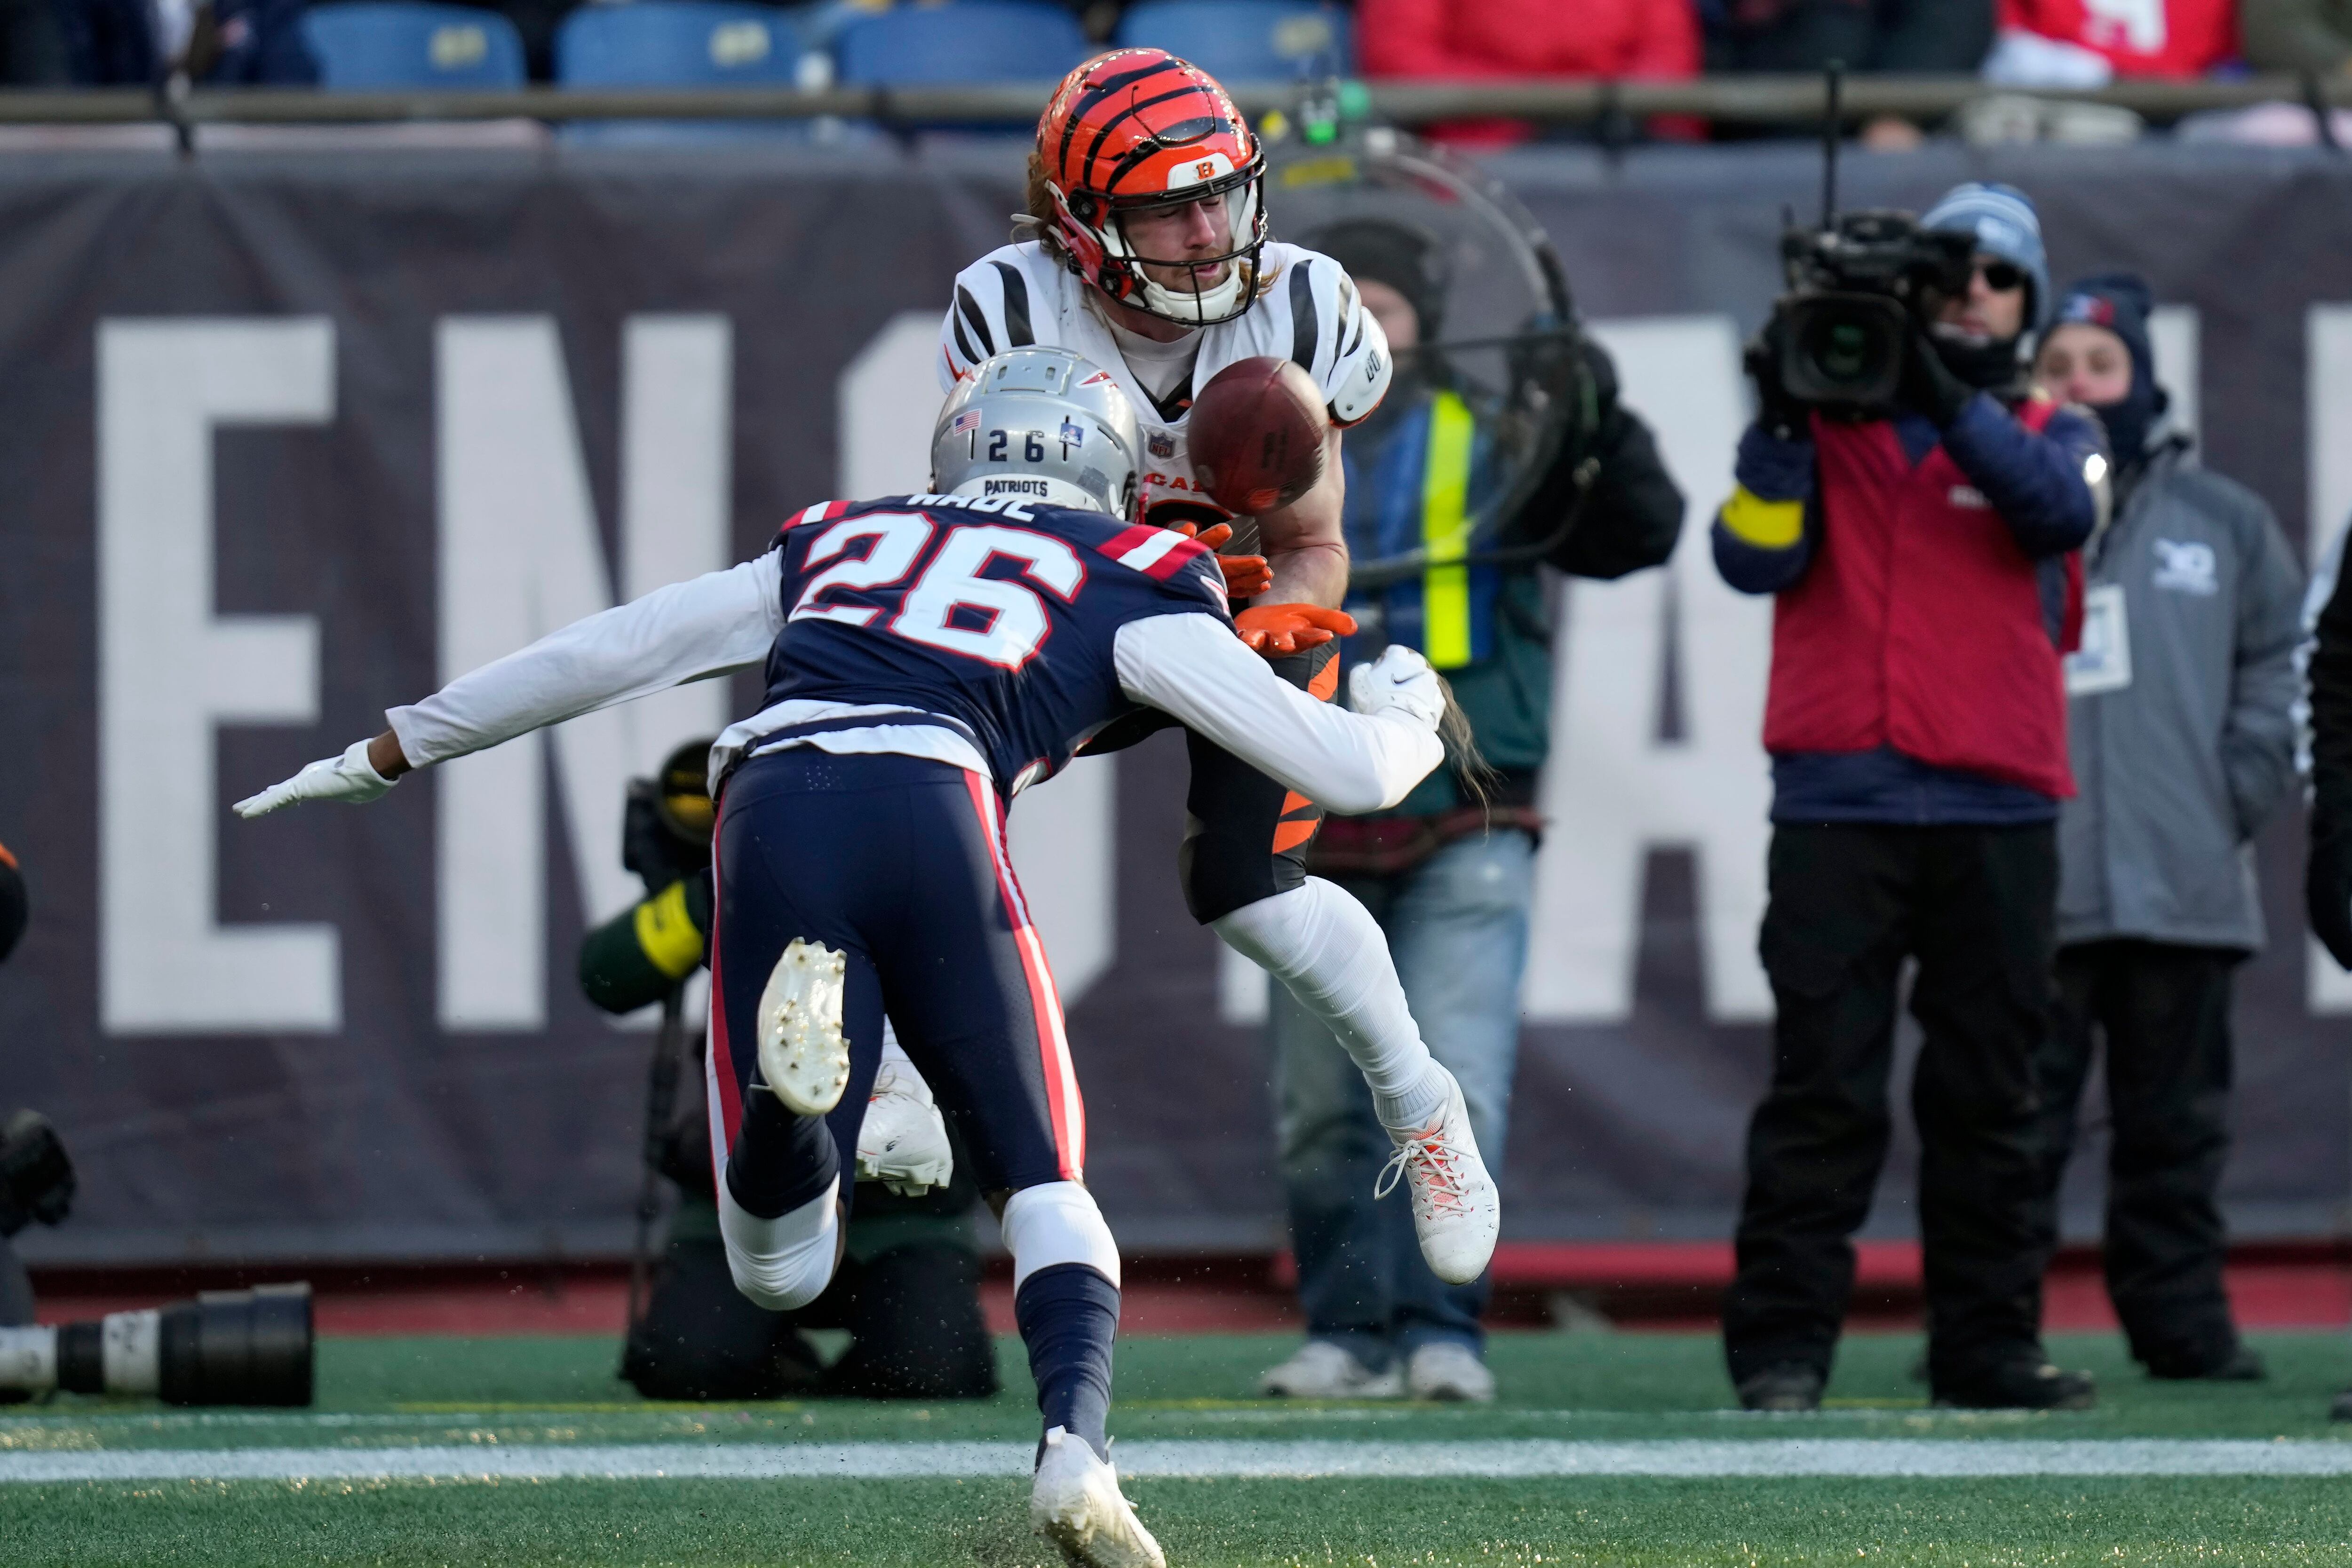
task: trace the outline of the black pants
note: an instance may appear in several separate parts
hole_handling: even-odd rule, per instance
[[[2034,1061],[2050,1009],[2056,868],[2054,828],[1831,824],[1776,827],[1769,852],[1769,900],[1759,946],[1777,1002],[1773,1081],[1749,1127],[1747,1188],[1737,1238],[1738,1273],[1725,1304],[1725,1348],[1735,1382],[1777,1363],[1798,1362],[1828,1372],[1854,1277],[1851,1237],[1864,1219],[1891,1136],[1887,1097],[1900,974],[1906,956],[1918,961],[1910,1008],[1926,1035],[1911,1097],[1923,1147],[1918,1209],[1931,1326],[1930,1374],[1940,1388],[1990,1364],[2036,1352],[2042,1255],[2035,1214],[2041,1190]]]
[[[2095,1035],[2103,1037],[2112,1131],[2104,1258],[2108,1291],[2136,1357],[2161,1374],[2197,1375],[2227,1361],[2238,1343],[2222,1281],[2226,1234],[2216,1197],[2230,1145],[2226,1118],[2232,1068],[2229,1010],[2233,969],[2243,956],[2235,950],[2114,939],[2069,946],[2057,956],[2057,1005],[2037,1066],[2042,1103],[2043,1200],[2037,1213],[2045,1249],[2057,1243],[2057,1190],[2076,1134],[2077,1109],[2093,1059]]]

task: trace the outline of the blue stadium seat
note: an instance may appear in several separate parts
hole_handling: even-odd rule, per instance
[[[835,76],[845,83],[873,84],[1055,80],[1094,51],[1072,13],[1062,5],[1011,0],[955,0],[945,5],[901,6],[845,25],[835,44]]]
[[[320,85],[330,90],[393,90],[413,89],[497,89],[520,88],[526,79],[523,45],[515,27],[506,17],[491,11],[413,0],[359,0],[315,6],[301,16],[303,37],[320,68]]]
[[[1349,17],[1339,7],[1312,0],[1140,0],[1123,15],[1114,37],[1118,47],[1156,47],[1171,50],[1223,82],[1286,81],[1328,71],[1344,76],[1353,70]]]
[[[773,6],[730,0],[646,0],[631,4],[583,5],[562,24],[555,41],[556,79],[564,88],[647,88],[749,85],[788,88],[795,82],[801,50],[791,19]]]

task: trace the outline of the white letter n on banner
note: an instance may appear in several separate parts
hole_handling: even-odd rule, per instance
[[[446,681],[614,602],[593,509],[560,342],[551,317],[448,318],[437,327],[439,667]],[[438,1014],[449,1030],[538,1030],[546,1022],[546,796],[542,743],[532,737],[437,768]],[[622,592],[630,597],[723,566],[728,549],[731,333],[723,317],[646,316],[629,319],[624,340]],[[654,770],[675,745],[723,727],[725,683],[710,681],[574,719],[552,732],[570,852],[588,919],[599,920],[629,905],[641,891],[619,862],[625,781]]]
[[[1697,929],[1710,1018],[1725,1022],[1769,1017],[1771,1000],[1754,950],[1763,904],[1769,784],[1759,732],[1769,654],[1770,602],[1735,594],[1715,574],[1707,532],[1714,510],[1729,493],[1734,452],[1746,418],[1736,331],[1727,318],[1700,317],[1599,323],[1592,329],[1618,363],[1625,405],[1643,414],[1688,505],[1682,538],[1670,567],[1611,582],[1572,582],[1554,699],[1553,747],[1542,802],[1547,817],[1524,998],[1529,1017],[1547,1021],[1599,1022],[1625,1019],[1632,1009],[1646,852],[1654,847],[1690,847],[1697,856]],[[1657,737],[1670,628],[1681,685],[1683,737],[1669,742]]]
[[[286,924],[224,929],[217,923],[215,727],[220,723],[303,724],[317,720],[320,639],[310,616],[215,616],[213,435],[221,425],[322,424],[334,413],[333,330],[325,319],[165,319],[102,321],[98,331],[98,495],[100,608],[100,1020],[107,1032],[335,1030],[341,1029],[338,935],[331,925]]]

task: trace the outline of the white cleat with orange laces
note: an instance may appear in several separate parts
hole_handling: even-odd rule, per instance
[[[1441,1065],[1435,1070],[1445,1074],[1448,1095],[1438,1114],[1420,1130],[1387,1129],[1397,1149],[1375,1185],[1375,1198],[1384,1197],[1402,1179],[1409,1189],[1416,1234],[1426,1263],[1439,1279],[1453,1285],[1473,1282],[1486,1270],[1498,1238],[1500,1195],[1477,1150],[1459,1083]]]

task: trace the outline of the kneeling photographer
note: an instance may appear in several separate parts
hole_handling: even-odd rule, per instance
[[[36,1299],[29,1276],[8,1239],[34,1223],[55,1227],[68,1218],[78,1182],[62,1138],[44,1115],[26,1108],[0,1116],[0,1406],[64,1393],[157,1397],[174,1405],[306,1406],[313,1389],[313,1325],[310,1286],[299,1282],[216,1291],[155,1308],[111,1312],[101,1319],[36,1326]],[[13,853],[0,844],[0,961],[12,952],[27,925],[28,903],[23,877]]]
[[[2025,359],[2052,300],[2037,213],[2021,191],[1972,183],[1952,190],[1916,225],[1903,213],[1855,213],[1785,241],[1792,287],[1748,359],[1760,401],[1711,539],[1719,573],[1735,591],[1777,596],[1764,738],[1775,780],[1768,903],[1759,948],[1776,998],[1772,1082],[1750,1125],[1735,1280],[1724,1307],[1727,1361],[1745,1406],[1779,1411],[1818,1407],[1854,1277],[1851,1237],[1865,1218],[1889,1143],[1888,1082],[1904,960],[1917,961],[1909,1006],[1925,1036],[1911,1097],[1922,1147],[1918,1210],[1930,1327],[1928,1375],[1938,1403],[1975,1407],[2084,1408],[2095,1398],[2090,1378],[2050,1366],[2039,1343],[2035,1056],[2051,1006],[2059,800],[2074,794],[2060,659],[2081,625],[2081,548],[2105,519],[2107,458],[2096,420],[2031,392]]]
[[[659,1208],[650,1184],[663,1177],[678,1188],[661,1260],[641,1305],[635,1280],[622,1375],[649,1399],[765,1399],[808,1392],[871,1398],[986,1398],[998,1389],[993,1352],[977,1295],[982,1267],[971,1231],[977,1193],[923,1082],[888,1037],[855,1157],[860,1191],[840,1270],[825,1293],[800,1311],[778,1314],[752,1304],[734,1286],[719,1227],[708,1114],[698,1093],[677,1093],[681,1057],[693,1056],[693,1084],[702,1083],[700,1035],[687,1051],[679,1025],[684,983],[704,961],[712,901],[709,854],[714,810],[704,783],[709,741],[678,747],[657,778],[631,785],[624,858],[647,886],[648,897],[587,935],[580,955],[580,982],[593,1003],[618,1014],[659,1002],[666,1014],[648,1092],[647,1199],[640,1205],[640,1267],[646,1229]],[[848,1330],[848,1350],[825,1366],[802,1330]]]

